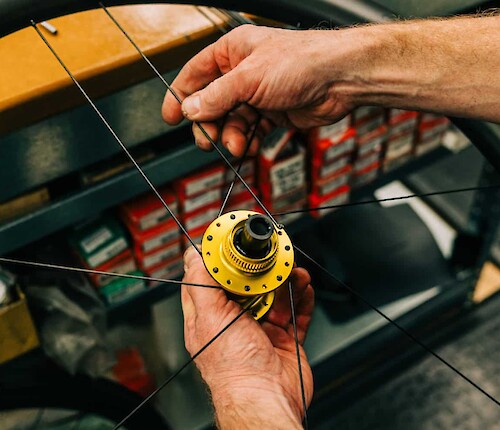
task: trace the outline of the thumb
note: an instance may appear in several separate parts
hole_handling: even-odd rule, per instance
[[[251,79],[245,71],[243,66],[239,65],[233,70],[211,82],[208,86],[186,98],[182,104],[182,109],[183,113],[189,120],[196,121],[212,121],[220,119],[228,112],[241,103],[245,102],[251,98],[251,92],[252,84]]]

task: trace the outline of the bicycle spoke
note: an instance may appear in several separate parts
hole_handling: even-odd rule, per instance
[[[37,26],[33,19],[30,23],[44,43],[63,68],[101,120],[138,171],[164,207],[175,221],[183,233],[201,256],[201,252],[196,245],[182,224],[167,204],[161,195],[141,168],[135,159],[126,147],[108,122],[87,93],[51,45]]]
[[[281,216],[290,214],[311,212],[323,210],[340,208],[363,205],[391,201],[403,200],[412,198],[425,197],[473,191],[482,191],[499,189],[500,185],[490,185],[488,186],[481,186],[466,188],[450,190],[430,192],[428,193],[414,194],[389,198],[368,200],[356,202],[333,205],[329,205],[323,206],[300,209],[284,212],[273,213],[274,216]]]
[[[123,426],[128,420],[146,404],[150,401],[176,377],[217,339],[235,323],[240,318],[260,299],[260,295],[243,307],[239,314],[234,318],[225,326],[208,342],[171,376],[149,395],[135,408],[112,429],[116,430]]]
[[[200,14],[201,14],[215,26],[224,34],[228,34],[228,30],[222,25],[218,22],[201,7],[199,6],[195,6],[195,7]]]
[[[492,395],[482,388],[476,383],[422,342],[403,327],[388,316],[377,307],[373,305],[359,293],[337,278],[330,272],[306,253],[296,246],[294,244],[294,249],[302,255],[318,268],[326,274],[341,287],[347,290],[382,317],[404,334],[411,340],[418,345],[424,350],[433,356],[467,382],[474,387],[498,406],[500,406],[500,402]]]
[[[277,227],[279,227],[279,225],[272,215],[236,170],[232,164],[220,149],[215,142],[200,123],[194,121],[193,124],[199,129],[229,168],[241,182],[249,192],[257,203]],[[161,80],[169,92],[171,93],[178,103],[182,105],[182,100],[177,93],[165,79],[161,75],[161,74],[127,32],[118,22],[104,4],[100,1],[100,5],[113,22],[130,42],[149,66]],[[49,46],[47,41],[44,39],[46,44]],[[38,29],[37,30],[42,37],[43,37]],[[194,243],[191,240],[191,242],[194,247]],[[73,78],[72,78],[75,82],[77,81]],[[66,69],[68,73],[70,72]]]
[[[60,270],[80,273],[93,274],[115,277],[141,280],[158,282],[176,284],[184,284],[192,286],[216,289],[220,289],[222,287],[211,285],[192,283],[188,283],[178,280],[167,279],[152,277],[138,275],[126,274],[81,268],[69,266],[44,263],[0,257],[0,263],[14,264],[45,268],[56,270]]]
[[[288,281],[288,286],[290,302],[291,313],[295,344],[297,360],[301,392],[304,414],[304,429],[308,430],[307,406],[302,368],[298,335],[296,317],[294,301],[293,296],[293,290],[291,280]]]
[[[238,166],[237,171],[239,173],[244,162],[248,154],[252,142],[256,135],[262,117],[259,113],[253,130],[249,138],[246,143],[245,149]],[[221,216],[226,206],[236,181],[236,176],[232,181],[223,201],[223,202],[219,211],[218,216],[219,217]]]

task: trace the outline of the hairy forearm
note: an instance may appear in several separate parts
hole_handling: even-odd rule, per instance
[[[255,387],[249,390],[229,391],[220,392],[218,391],[212,391],[212,400],[215,410],[215,414],[217,426],[220,430],[242,430],[267,429],[272,428],[278,430],[293,430],[302,428],[298,412],[293,410],[286,396],[271,392],[265,389]]]
[[[355,105],[371,105],[431,111],[451,115],[477,118],[500,123],[500,16],[455,18],[443,20],[421,20],[371,26],[346,30],[342,37],[347,44],[350,40],[350,52],[346,58],[348,66],[335,85],[337,90],[349,97]]]

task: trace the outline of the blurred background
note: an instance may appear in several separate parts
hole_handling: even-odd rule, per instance
[[[299,246],[337,279],[298,255],[296,261],[310,271],[318,300],[305,348],[315,376],[315,397],[308,416],[311,429],[499,429],[499,406],[374,311],[374,306],[496,398],[500,395],[500,232],[499,174],[479,149],[500,144],[500,126],[426,113],[362,106],[338,123],[304,132],[278,128],[267,138],[257,156],[232,161],[244,179]],[[0,265],[0,429],[109,429],[189,359],[183,341],[179,284],[139,279],[144,276],[167,280],[182,279],[182,254],[189,242],[33,29],[28,27],[0,39]],[[199,243],[207,226],[216,218],[235,176],[214,152],[204,154],[195,147],[187,121],[173,128],[164,124],[159,111],[166,88],[101,8],[53,19],[37,26],[79,81],[195,241]],[[261,17],[212,8],[181,5],[136,5],[115,7],[109,10],[169,82],[191,56],[229,30],[246,22],[282,25]],[[126,425],[130,429],[213,429],[210,401],[195,367],[191,365]],[[296,24],[344,26],[383,17],[391,19],[444,16],[488,10],[495,2],[474,1],[375,1],[339,2],[324,22],[310,18]],[[246,188],[236,180],[224,210],[261,210]],[[118,278],[15,263],[11,260],[34,262],[130,275],[136,278]]]

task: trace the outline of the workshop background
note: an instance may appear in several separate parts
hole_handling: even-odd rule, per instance
[[[78,273],[11,262],[18,260],[163,279],[182,279],[182,255],[188,243],[178,226],[129,161],[106,128],[31,27],[0,38],[0,276],[0,430],[29,429],[109,429],[189,359],[183,343],[179,284]],[[500,221],[499,174],[475,146],[487,140],[500,144],[500,126],[418,112],[362,106],[338,123],[306,132],[277,128],[265,141],[259,153],[241,163],[240,174],[287,230],[295,243],[350,287],[496,398],[500,397]],[[500,407],[433,357],[349,291],[335,284],[307,260],[297,260],[310,271],[318,300],[305,348],[315,375],[315,397],[309,412],[310,429],[500,429]],[[166,88],[103,10],[98,9],[45,21],[40,30],[89,94],[191,236],[198,244],[207,226],[216,218],[235,174],[213,153],[203,153],[195,147],[187,121],[174,128],[163,123],[159,110]],[[278,25],[260,18],[211,8],[181,5],[133,5],[109,9],[169,82],[188,58],[232,28],[250,20]],[[212,429],[213,417],[208,395],[194,366],[189,367],[132,420],[127,428]],[[443,16],[486,10],[495,3],[475,0],[412,1],[378,0],[362,2],[392,18]],[[246,188],[236,180],[224,210],[261,210]],[[334,206],[376,200],[387,201],[341,207]],[[464,191],[428,196],[436,191],[459,190]],[[390,200],[414,194],[424,197]],[[310,210],[327,205],[329,210]]]

